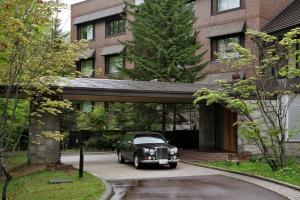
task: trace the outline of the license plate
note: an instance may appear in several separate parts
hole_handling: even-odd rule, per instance
[[[168,160],[166,159],[161,159],[160,161],[159,159],[159,164],[163,164],[161,165],[165,164],[168,164]]]

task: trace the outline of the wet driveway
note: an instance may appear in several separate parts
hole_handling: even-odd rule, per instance
[[[113,186],[115,194],[111,200],[177,200],[225,200],[288,200],[288,199],[276,193],[253,184],[236,179],[220,175],[208,175],[210,176],[187,177],[144,180],[131,180],[109,181],[112,186]]]
[[[85,156],[84,170],[85,170],[108,181],[113,187],[115,194],[111,200],[197,200],[284,200],[288,199],[273,191],[274,185],[267,187],[271,190],[259,186],[259,180],[255,180],[251,183],[235,178],[230,177],[223,172],[205,168],[188,165],[183,163],[179,163],[176,169],[170,169],[166,167],[155,168],[147,167],[143,169],[137,170],[130,164],[118,164],[116,154],[110,153],[88,153]],[[78,168],[79,154],[68,154],[62,156],[62,162],[72,164]],[[286,187],[280,192],[285,195]],[[279,191],[277,185],[275,191]],[[268,184],[269,183],[263,183],[263,185]]]

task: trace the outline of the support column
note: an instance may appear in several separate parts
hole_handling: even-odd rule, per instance
[[[162,133],[165,134],[166,128],[166,104],[162,104]]]
[[[28,151],[29,163],[32,164],[47,164],[56,163],[59,161],[60,153],[60,142],[55,140],[51,138],[47,138],[41,134],[45,131],[49,131],[53,132],[56,131],[60,131],[60,121],[58,116],[56,116],[49,114],[44,114],[41,119],[43,123],[33,120],[30,122],[29,133],[29,144]]]
[[[199,151],[214,151],[215,149],[215,133],[216,129],[215,125],[215,105],[208,106],[204,104],[200,104],[199,109]]]

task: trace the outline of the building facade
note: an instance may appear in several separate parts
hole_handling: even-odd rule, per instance
[[[262,27],[262,31],[280,38],[286,33],[292,29],[300,26],[300,1],[296,0],[291,1],[282,9],[271,19]],[[287,144],[286,142],[288,151],[291,155],[300,157],[300,117],[299,119],[300,113],[300,94],[298,93],[290,106],[287,114],[287,118],[286,129],[289,130],[290,135],[287,135],[288,139]],[[297,64],[296,62],[296,68],[300,69],[299,61],[300,61],[300,55],[296,55],[295,59],[299,60]],[[300,42],[295,47],[298,51],[300,48]],[[295,60],[292,59],[290,62],[295,63]]]
[[[206,77],[201,82],[208,83],[212,83],[216,80],[223,79],[231,82],[233,74],[236,74],[235,70],[221,65],[216,59],[215,52],[222,56],[223,51],[226,55],[235,57],[239,55],[232,51],[228,45],[232,41],[238,42],[251,49],[251,44],[245,35],[245,31],[248,29],[260,30],[275,14],[288,4],[289,0],[270,0],[266,1],[256,0],[195,0],[190,2],[194,7],[195,14],[197,18],[195,26],[197,31],[199,31],[198,40],[204,45],[202,49],[207,50],[207,52],[204,56],[204,60],[209,62],[208,66],[200,73]],[[85,77],[100,78],[108,78],[118,73],[118,69],[124,67],[133,68],[134,64],[128,61],[125,61],[118,55],[124,50],[120,41],[129,40],[133,37],[128,29],[126,18],[125,4],[123,0],[88,0],[71,6],[71,41],[85,39],[90,40],[90,51],[77,63],[77,69],[82,72]],[[252,75],[250,71],[246,69],[237,73],[241,77]],[[143,2],[142,0],[130,0],[131,3],[139,4]]]
[[[237,57],[240,55],[231,49],[229,43],[233,42],[237,42],[249,49],[253,48],[249,38],[245,35],[246,29],[262,30],[269,33],[276,34],[281,33],[293,27],[299,26],[299,15],[295,14],[300,12],[299,1],[286,0],[195,0],[190,2],[194,7],[194,11],[197,18],[195,25],[196,30],[199,31],[198,41],[203,44],[203,49],[207,51],[203,61],[207,61],[208,65],[199,73],[204,77],[200,82],[206,84],[212,84],[217,80],[231,81],[236,78],[246,78],[251,76],[251,70],[246,68],[238,71],[227,66],[222,65],[218,60],[227,57]],[[118,69],[124,67],[129,68],[133,68],[134,64],[123,59],[120,55],[124,50],[121,41],[129,40],[133,38],[128,28],[128,23],[126,20],[126,12],[123,0],[89,0],[72,5],[72,9],[71,40],[75,40],[86,39],[90,41],[89,51],[77,64],[77,69],[82,72],[85,77],[98,78],[108,78],[118,75]],[[232,126],[228,127],[228,134],[223,136],[227,140],[232,132],[232,143],[238,144],[230,149],[238,148],[238,152],[250,151],[253,152],[258,152],[256,147],[243,140],[239,135],[235,136],[236,130],[229,130]],[[289,126],[295,126],[300,127],[300,123],[296,116],[299,113],[296,108],[300,108],[300,97],[297,97],[294,104],[291,107]],[[218,106],[204,109],[208,117],[212,113],[225,113],[223,117],[224,123],[231,119],[233,122],[237,117],[232,117],[232,113],[228,112],[221,112]],[[216,129],[211,130],[212,125],[206,128],[204,123],[203,125],[204,129],[215,133],[206,138],[206,141],[211,141],[212,146],[217,146],[214,142],[217,135],[220,131]],[[297,135],[290,146],[294,152],[299,139]],[[129,2],[138,4],[142,3],[142,0],[132,0]],[[294,13],[293,16],[288,17],[286,13]],[[220,56],[217,60],[216,55],[217,52]],[[211,122],[214,124],[221,124],[218,122]]]

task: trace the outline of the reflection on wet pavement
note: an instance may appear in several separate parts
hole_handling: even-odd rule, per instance
[[[288,199],[276,193],[253,184],[232,178],[220,175],[210,175],[208,176],[187,177],[173,178],[152,179],[138,180],[117,180],[109,181],[113,187],[115,194],[112,198],[112,200],[178,200],[176,199],[185,200],[250,200],[288,200]]]

